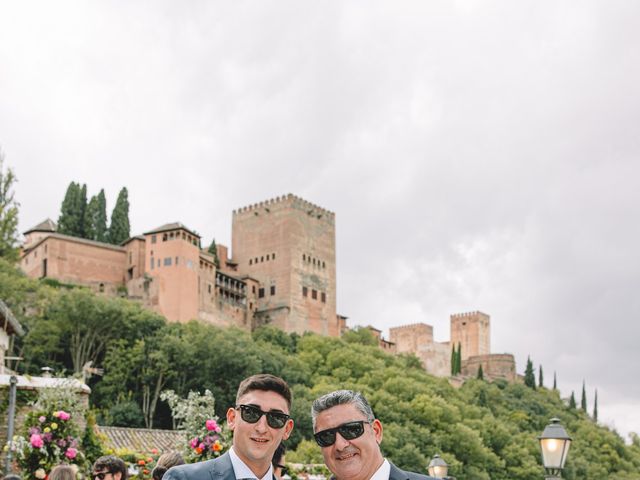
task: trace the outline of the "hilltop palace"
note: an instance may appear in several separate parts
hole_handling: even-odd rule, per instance
[[[27,275],[34,278],[50,277],[61,282],[84,285],[108,295],[120,295],[139,302],[146,307],[163,315],[170,321],[183,322],[195,319],[220,327],[233,326],[248,330],[264,325],[272,325],[287,332],[301,333],[309,331],[328,336],[340,336],[346,329],[346,318],[336,313],[336,291],[335,214],[293,195],[289,194],[232,211],[232,257],[225,245],[216,245],[220,266],[216,267],[214,256],[201,249],[200,235],[180,223],[170,223],[128,239],[119,246],[74,237],[57,233],[55,223],[48,219],[24,233],[20,266]],[[438,376],[450,376],[452,346],[461,345],[462,377],[475,376],[481,364],[486,378],[515,379],[515,361],[511,354],[492,354],[490,348],[490,316],[479,312],[450,315],[450,342],[434,342],[433,327],[422,323],[391,328],[389,341],[382,339],[380,331],[370,327],[379,340],[380,346],[394,353],[413,353],[419,357],[428,372]]]

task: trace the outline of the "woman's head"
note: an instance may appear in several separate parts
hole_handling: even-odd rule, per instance
[[[177,452],[167,452],[159,457],[155,467],[152,472],[152,476],[154,480],[161,480],[165,472],[171,467],[184,464],[185,462],[182,456]]]

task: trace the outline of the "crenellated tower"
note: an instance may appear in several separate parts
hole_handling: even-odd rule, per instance
[[[335,241],[335,214],[289,193],[283,196],[238,209],[233,211],[232,232],[232,257],[239,273],[249,276],[259,281],[254,317],[255,325],[271,324],[288,332],[312,331],[324,335],[339,336],[339,328],[336,313],[336,264]]]
[[[450,336],[452,348],[461,345],[461,359],[465,360],[472,356],[487,355],[491,353],[490,342],[490,316],[478,311],[464,313],[454,314],[450,315]]]

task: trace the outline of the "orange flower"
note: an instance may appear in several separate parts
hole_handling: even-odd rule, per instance
[[[197,454],[201,454],[203,451],[203,449],[199,447],[198,446],[195,450]]]
[[[142,460],[138,460],[137,464],[142,466],[146,464],[145,460],[140,459]]]
[[[145,469],[141,472],[146,475],[150,473],[150,471],[146,469]]]
[[[222,446],[218,443],[214,443],[213,448],[213,450],[217,452],[217,451],[221,451],[222,450]]]
[[[150,457],[146,459],[147,464],[148,463],[152,463],[154,461],[153,458]]]
[[[155,455],[156,454],[158,453],[158,450],[155,448],[154,447],[151,451],[151,453]]]

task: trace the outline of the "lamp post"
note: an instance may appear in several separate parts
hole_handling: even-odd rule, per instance
[[[564,467],[572,439],[569,436],[558,418],[552,418],[549,424],[538,438],[540,443],[542,454],[542,462],[547,473],[546,480],[561,479],[561,472]]]
[[[447,477],[448,470],[448,466],[446,462],[437,454],[436,454],[429,463],[428,468],[429,475],[439,479],[443,479]]]

